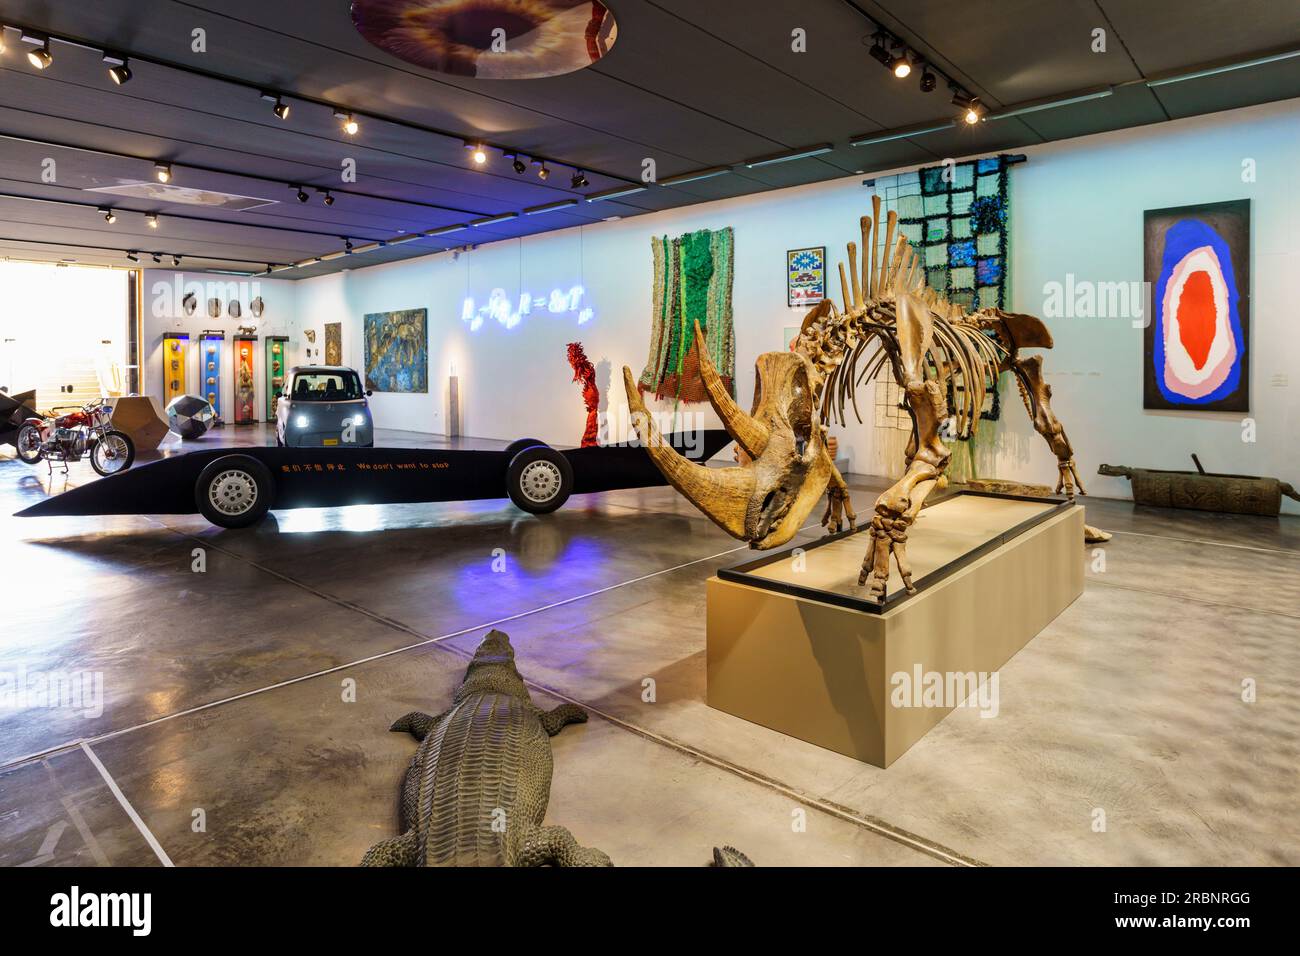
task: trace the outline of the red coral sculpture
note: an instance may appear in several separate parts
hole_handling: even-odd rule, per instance
[[[567,354],[569,363],[574,371],[573,381],[581,384],[583,397],[587,411],[587,421],[581,443],[582,447],[598,446],[597,412],[599,401],[599,391],[595,381],[595,368],[586,355],[581,342],[572,342],[567,345]]]

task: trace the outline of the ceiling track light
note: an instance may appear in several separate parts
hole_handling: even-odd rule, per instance
[[[549,178],[550,172],[545,162],[546,161],[538,161],[539,168],[537,174],[540,179],[544,181]]]
[[[289,104],[284,103],[280,94],[262,91],[259,95],[261,99],[273,104],[272,109],[273,114],[280,120],[287,120],[290,110]]]
[[[527,165],[522,157],[516,153],[506,153],[504,157],[512,160],[512,167],[517,174],[521,175],[525,173],[527,169]]]
[[[576,189],[583,188],[589,185],[589,182],[583,171],[579,168],[575,173],[571,179],[571,188]]]
[[[349,238],[345,237],[340,237],[344,239],[345,246],[345,250],[346,254],[352,254],[354,249],[353,243]]]
[[[157,214],[146,214],[146,223],[150,228],[157,229],[159,225],[159,219]]]
[[[871,37],[873,42],[869,52],[871,56],[883,65],[887,67],[891,65],[893,58],[884,44],[888,35],[882,32],[878,32]]]
[[[161,254],[156,252],[151,254],[152,261],[156,264],[161,264]]]
[[[327,206],[332,206],[335,200],[330,191],[327,189],[323,191],[323,203]]]
[[[465,140],[464,145],[467,150],[472,150],[471,157],[472,161],[477,165],[481,165],[486,164],[487,158],[486,146],[481,143]]]
[[[912,71],[912,65],[907,56],[907,49],[899,47],[900,52],[893,56],[889,63],[889,67],[891,71],[896,78],[903,79],[909,76]]]
[[[926,93],[933,92],[937,86],[937,79],[934,73],[926,66],[922,72],[919,85],[921,92]]]
[[[297,190],[296,195],[297,200],[301,203],[308,203],[310,196],[301,186],[291,185],[290,188],[294,188]]]
[[[347,135],[352,136],[356,135],[359,130],[359,126],[353,113],[336,110],[333,116],[340,121],[342,131]]]
[[[98,210],[104,217],[105,221],[109,224],[115,223],[117,218],[114,211],[109,208],[101,208]]]
[[[103,62],[109,66],[108,73],[113,82],[118,85],[123,85],[130,81],[133,75],[128,63],[127,58],[108,53],[104,53]]]
[[[171,165],[166,163],[155,163],[155,174],[158,181],[165,184],[171,181],[173,173]]]
[[[138,262],[139,258],[138,253],[133,250],[126,253],[126,257],[129,261],[134,262]]]
[[[963,115],[963,121],[968,125],[974,125],[980,122],[987,111],[985,107],[980,103],[977,97],[973,97],[965,108]]]
[[[178,267],[181,265],[182,257],[179,255],[172,255],[172,263],[174,267]]]
[[[51,65],[53,60],[50,48],[50,40],[48,36],[23,33],[22,37],[23,41],[36,46],[27,52],[27,58],[30,64],[39,70],[45,70]]]

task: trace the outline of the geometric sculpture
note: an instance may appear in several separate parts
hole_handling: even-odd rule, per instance
[[[197,396],[185,395],[173,399],[167,406],[166,413],[171,430],[177,433],[184,439],[197,439],[205,433],[214,421],[216,416],[212,405],[206,400]]]
[[[155,450],[168,433],[168,424],[157,399],[150,396],[125,396],[108,399],[113,411],[111,420],[114,428],[128,435],[134,444],[138,454]]]

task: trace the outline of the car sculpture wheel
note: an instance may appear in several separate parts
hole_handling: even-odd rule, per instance
[[[229,469],[218,474],[209,484],[208,492],[210,501],[213,507],[224,515],[235,517],[247,514],[256,506],[258,495],[257,483],[248,472],[238,469]]]

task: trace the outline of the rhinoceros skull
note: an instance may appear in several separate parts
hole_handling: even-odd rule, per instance
[[[756,386],[752,412],[746,415],[731,397],[703,347],[697,347],[701,372],[711,403],[729,434],[741,446],[740,466],[732,468],[711,468],[689,461],[664,441],[640,396],[630,369],[624,366],[624,380],[633,422],[641,441],[670,484],[724,530],[760,550],[787,543],[799,529],[827,487],[833,465],[826,448],[816,398],[821,377],[811,362],[803,355],[791,352],[766,352],[756,361]],[[704,337],[696,325],[695,342],[702,342]]]

